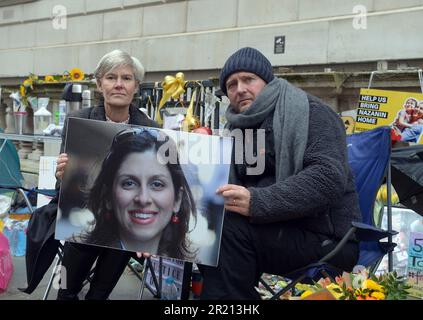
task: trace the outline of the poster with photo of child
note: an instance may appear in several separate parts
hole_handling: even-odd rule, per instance
[[[360,89],[360,95],[355,122],[355,132],[367,131],[380,126],[391,126],[392,130],[392,136],[393,140],[414,143],[423,143],[422,132],[423,134],[423,93],[418,93],[370,89]]]

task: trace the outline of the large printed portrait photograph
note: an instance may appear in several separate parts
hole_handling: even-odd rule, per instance
[[[224,203],[222,195],[216,195],[216,188],[228,183],[232,146],[231,138],[136,126],[75,118],[68,118],[65,149],[69,159],[60,189],[58,216],[56,226],[56,239],[131,251],[146,252],[157,255],[214,266],[218,264],[221,235],[224,217]]]

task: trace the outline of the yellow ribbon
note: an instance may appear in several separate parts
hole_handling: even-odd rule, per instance
[[[195,88],[193,93],[191,97],[191,100],[189,106],[187,110],[186,116],[184,120],[182,125],[182,129],[183,131],[190,132],[194,129],[200,126],[200,123],[198,119],[194,114],[194,104],[196,100],[197,90],[197,88]]]
[[[171,96],[174,99],[178,99],[185,91],[184,87],[186,82],[184,79],[184,75],[182,72],[178,72],[175,77],[167,75],[162,83],[163,91],[163,95],[159,103],[158,108],[156,112],[156,120],[160,126],[163,122],[160,112],[161,108],[162,108]]]

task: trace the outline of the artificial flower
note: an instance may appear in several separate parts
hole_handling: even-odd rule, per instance
[[[44,79],[45,82],[48,83],[55,82],[55,78],[51,75],[46,75]]]
[[[32,89],[33,83],[33,79],[31,78],[27,78],[25,81],[24,79],[23,86],[27,87],[31,87]]]
[[[27,78],[23,80],[19,87],[19,93],[21,98],[20,100],[24,107],[29,105],[28,99],[30,98],[29,94],[34,90],[34,85],[38,84],[36,85],[47,83],[65,82],[72,81],[77,81],[88,80],[92,79],[92,76],[86,76],[82,70],[78,68],[73,68],[70,72],[66,71],[61,75],[57,74],[53,75],[47,75],[40,79],[37,75],[31,73]]]
[[[81,81],[83,80],[85,76],[83,71],[81,69],[77,68],[73,68],[70,72],[70,77],[72,81]]]
[[[21,97],[27,96],[26,95],[26,89],[24,85],[20,85],[20,93]]]
[[[28,78],[24,80],[20,86],[20,94],[22,98],[25,98],[30,90],[33,90],[33,86],[34,82],[38,82],[38,76],[33,75],[35,74],[30,74],[30,75]],[[26,104],[26,100],[24,99],[24,104]]]
[[[66,82],[71,80],[70,73],[67,71],[65,71],[62,76],[61,81]]]

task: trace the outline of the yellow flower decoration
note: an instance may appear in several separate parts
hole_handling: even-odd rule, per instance
[[[33,83],[33,79],[31,78],[26,78],[28,79],[24,80],[23,85],[26,87],[32,87]]]
[[[360,296],[364,294],[363,293],[362,289],[355,289],[354,292],[355,297],[356,296]]]
[[[159,103],[156,113],[156,120],[160,125],[164,123],[161,117],[160,110],[165,104],[169,98],[178,99],[185,91],[184,87],[185,87],[186,82],[184,77],[184,73],[179,72],[174,76],[167,75],[162,83],[163,91],[163,95]]]
[[[333,282],[328,284],[329,278],[321,279],[313,285],[297,284],[296,288],[303,292],[305,298],[312,293],[322,291],[324,287],[334,298],[342,300],[400,300],[407,299],[409,293],[408,290],[412,287],[407,282],[407,278],[403,276],[399,276],[395,271],[376,276],[375,274],[369,279],[367,269],[363,269],[358,273],[348,273],[344,272],[342,276],[338,276],[336,280],[339,284]]]
[[[53,76],[49,75],[46,75],[44,81],[48,83],[55,82],[56,82],[56,81]]]
[[[24,86],[25,85],[20,85],[20,93],[21,97],[22,97],[26,96],[26,90]]]
[[[301,299],[303,299],[312,294],[313,294],[313,292],[308,290],[308,291],[303,292],[301,295]]]
[[[379,292],[384,292],[384,290],[383,286],[380,285],[374,281],[370,279],[367,279],[365,282],[364,287],[370,290],[378,291]]]
[[[28,96],[34,88],[34,84],[55,83],[61,81],[65,82],[72,81],[81,81],[85,79],[91,79],[90,75],[86,76],[82,70],[78,68],[74,68],[70,72],[66,71],[61,75],[46,75],[43,80],[36,75],[31,73],[19,86],[19,92],[22,99],[22,104],[27,107],[28,103]]]
[[[33,78],[31,75],[30,77],[24,80],[20,87],[20,91],[21,97],[25,97],[29,89],[33,89]]]
[[[373,292],[372,294],[371,292],[371,297],[372,297],[378,300],[383,300],[385,299],[385,295],[381,292]]]
[[[312,286],[308,284],[299,283],[298,282],[295,286],[296,289],[300,291],[305,291],[310,290],[310,289]],[[282,287],[286,286],[286,283],[284,286],[280,286]]]
[[[77,68],[73,68],[70,72],[70,77],[72,81],[81,81],[83,80],[85,76],[83,71],[81,69]]]
[[[71,80],[70,75],[68,71],[65,71],[61,77],[60,81],[66,82]]]
[[[388,200],[387,193],[387,185],[385,184],[383,184],[378,191],[376,198],[378,200],[382,201],[383,203],[387,203],[387,198]],[[399,203],[399,198],[397,193],[392,186],[391,191],[391,202],[392,204],[396,204]]]
[[[334,283],[332,283],[327,286],[326,285],[326,289],[335,297],[335,299],[339,300],[343,295],[343,293],[342,288],[338,285]]]

